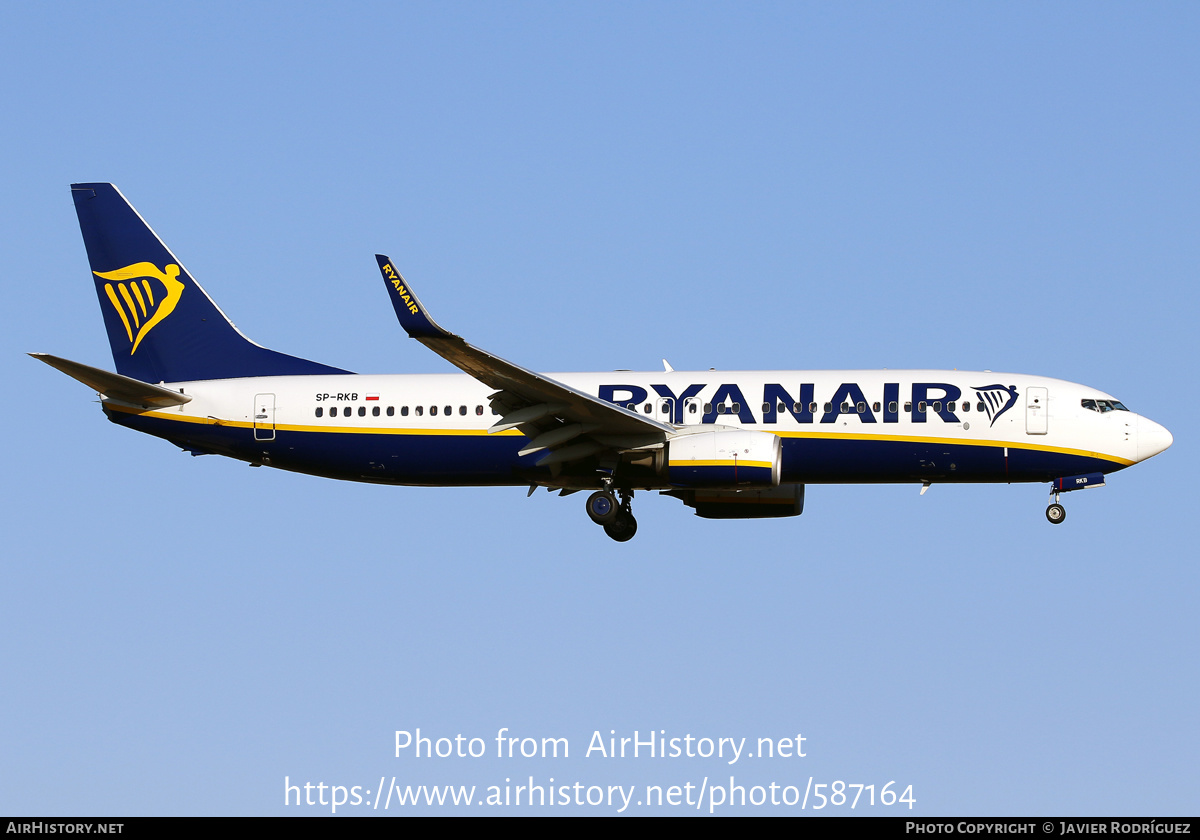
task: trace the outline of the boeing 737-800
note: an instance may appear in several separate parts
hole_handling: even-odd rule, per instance
[[[789,517],[802,513],[805,484],[845,483],[939,483],[1050,482],[1052,501],[1045,514],[1052,524],[1065,520],[1059,493],[1104,485],[1105,476],[1158,454],[1173,443],[1166,428],[1130,410],[1110,394],[1066,381],[1022,374],[956,371],[674,371],[664,362],[663,372],[535,373],[471,345],[436,324],[389,258],[376,256],[387,292],[405,332],[465,373],[442,375],[363,375],[269,350],[244,338],[112,183],[73,184],[72,192],[117,373],[44,354],[33,355],[96,390],[111,421],[167,440],[196,455],[214,453],[250,463],[338,479],[411,486],[505,485],[587,492],[586,513],[615,540],[626,541],[637,531],[631,504],[635,490],[656,490],[679,499],[703,518]]]

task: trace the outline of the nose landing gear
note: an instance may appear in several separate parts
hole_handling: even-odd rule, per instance
[[[1058,486],[1052,485],[1051,494],[1051,502],[1046,510],[1046,517],[1049,522],[1053,524],[1060,524],[1066,519],[1066,513],[1065,509],[1059,502],[1060,495]]]
[[[637,529],[637,523],[631,511],[633,491],[617,488],[616,492],[620,497],[619,503],[611,486],[606,486],[605,489],[595,492],[588,497],[585,507],[590,518],[604,528],[606,534],[615,541],[624,542],[632,539]]]
[[[1053,524],[1060,524],[1066,519],[1066,509],[1059,503],[1060,493],[1083,489],[1101,487],[1105,486],[1105,476],[1101,473],[1092,473],[1058,478],[1052,482],[1050,492],[1052,501],[1046,510],[1046,519]]]

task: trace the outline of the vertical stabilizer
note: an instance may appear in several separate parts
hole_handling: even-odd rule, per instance
[[[72,184],[73,197],[116,367],[119,373],[147,383],[300,374],[337,374],[349,372],[266,349],[245,338],[233,325],[113,184],[105,183]]]

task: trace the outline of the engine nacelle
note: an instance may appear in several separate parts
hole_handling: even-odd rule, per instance
[[[734,430],[716,430],[674,437],[668,442],[667,473],[669,482],[676,487],[776,487],[780,484],[782,443],[778,436],[766,432]]]
[[[800,484],[775,487],[749,488],[739,491],[695,489],[674,489],[665,493],[680,499],[688,506],[693,508],[698,517],[710,519],[753,519],[798,516],[803,512],[805,486]]]

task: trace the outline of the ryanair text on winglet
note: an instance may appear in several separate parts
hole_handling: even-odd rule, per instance
[[[419,314],[419,309],[404,285],[402,279],[389,262],[384,265],[382,270],[390,281],[412,314]]]

